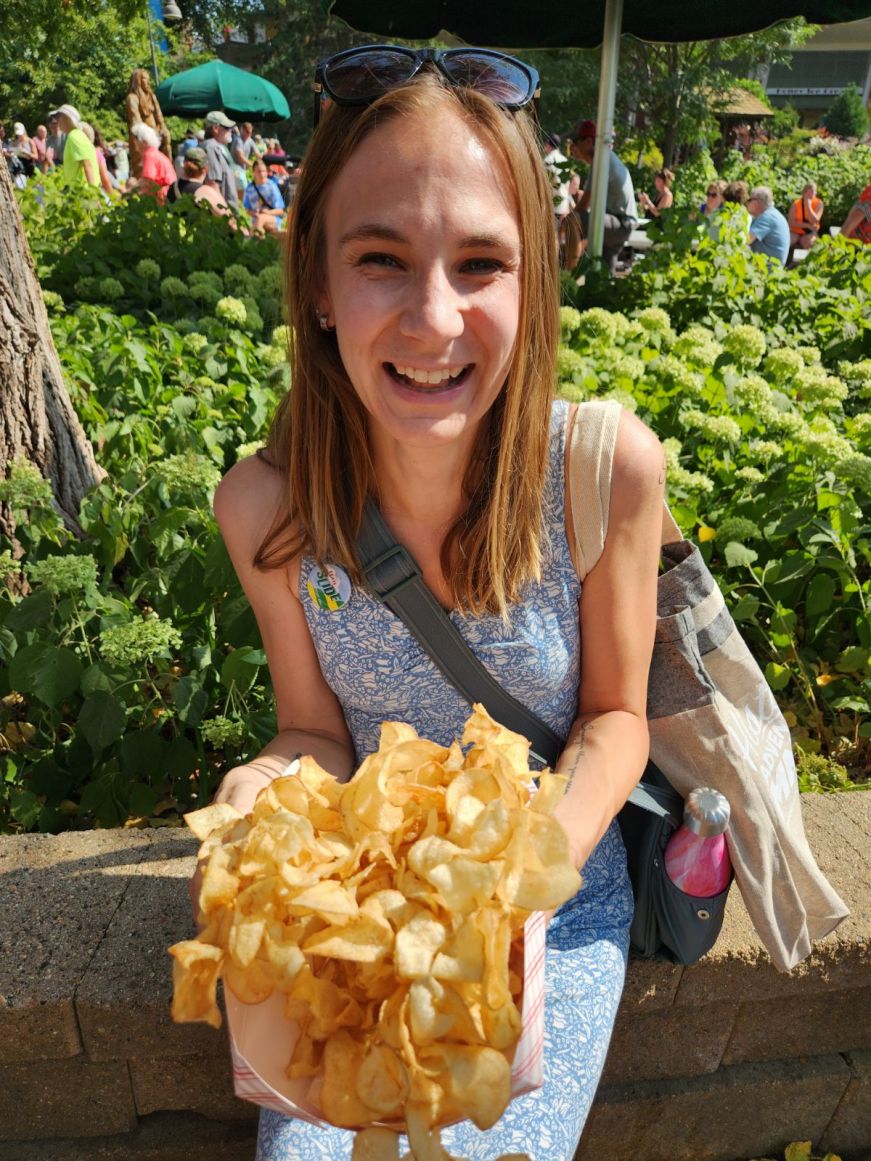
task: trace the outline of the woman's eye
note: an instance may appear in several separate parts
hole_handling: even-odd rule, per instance
[[[358,260],[358,265],[363,266],[372,266],[390,268],[397,268],[399,264],[398,260],[392,255],[386,253],[376,252],[362,254]]]
[[[462,265],[462,272],[475,275],[484,275],[497,273],[503,269],[504,265],[501,261],[491,258],[477,258],[466,260]]]

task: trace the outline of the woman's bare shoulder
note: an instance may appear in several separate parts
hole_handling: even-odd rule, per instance
[[[619,423],[612,467],[609,524],[610,531],[620,527],[625,530],[660,527],[666,470],[664,449],[653,431],[633,413],[623,410]]]
[[[654,432],[634,414],[624,409],[621,414],[615,446],[612,474],[612,489],[615,484],[629,488],[648,487],[661,488],[664,481],[665,456],[663,447]]]
[[[213,504],[215,515],[224,536],[242,537],[259,545],[280,516],[286,493],[286,477],[259,456],[252,456],[237,462],[222,479],[216,491]]]

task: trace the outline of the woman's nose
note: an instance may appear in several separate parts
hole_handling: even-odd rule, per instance
[[[411,297],[403,309],[400,324],[401,332],[407,336],[425,340],[435,338],[440,340],[453,339],[460,336],[464,330],[463,298],[452,284],[449,275],[441,268],[434,268],[420,274],[414,281]]]

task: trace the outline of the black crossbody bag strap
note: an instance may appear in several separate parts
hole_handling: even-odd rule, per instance
[[[409,552],[395,540],[376,505],[370,499],[367,503],[357,543],[367,587],[374,595],[404,622],[420,645],[447,679],[470,704],[481,702],[496,721],[529,739],[533,756],[546,765],[554,766],[565,743],[551,728],[504,690],[479,661],[423,579],[421,571]]]
[[[530,741],[532,755],[544,764],[554,768],[565,742],[541,719],[507,692],[492,676],[475,655],[423,579],[421,571],[409,552],[395,540],[375,503],[369,500],[365,506],[362,525],[357,541],[363,573],[369,590],[402,621],[445,677],[470,704],[481,702],[494,719]],[[629,802],[662,817],[670,814],[669,808],[640,783],[631,793]]]

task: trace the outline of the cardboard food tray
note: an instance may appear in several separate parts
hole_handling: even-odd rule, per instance
[[[235,1092],[238,1097],[280,1113],[326,1127],[319,1109],[310,1099],[311,1078],[288,1079],[285,1070],[298,1034],[297,1026],[284,1015],[284,996],[278,992],[258,1005],[244,1004],[225,988],[224,997],[230,1036]],[[543,1077],[545,921],[544,913],[536,912],[527,920],[524,932],[524,988],[521,1006],[522,1030],[512,1065],[512,1098],[542,1086]]]

